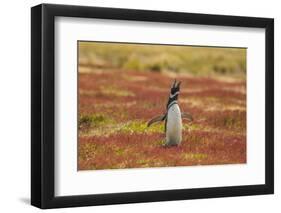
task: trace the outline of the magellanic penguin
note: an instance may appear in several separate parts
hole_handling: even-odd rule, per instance
[[[156,122],[165,121],[165,131],[166,137],[164,146],[169,146],[180,145],[180,144],[182,140],[182,119],[186,119],[190,121],[194,120],[193,119],[192,116],[188,113],[182,113],[177,102],[180,90],[180,86],[181,82],[178,82],[175,80],[172,86],[166,107],[166,113],[159,116],[155,117],[149,121],[147,125],[148,127],[154,123]]]

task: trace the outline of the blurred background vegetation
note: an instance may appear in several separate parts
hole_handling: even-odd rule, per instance
[[[84,67],[102,69],[116,69],[159,72],[165,72],[184,73],[196,76],[200,76],[223,75],[244,78],[246,77],[246,48],[229,48],[207,47],[185,46],[157,45],[132,44],[120,43],[85,42],[84,41],[80,41],[78,45],[79,51],[79,67]]]

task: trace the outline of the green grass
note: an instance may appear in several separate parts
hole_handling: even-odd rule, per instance
[[[207,154],[195,153],[184,153],[182,157],[184,158],[182,159],[191,160],[202,160],[207,158],[208,156]]]
[[[184,46],[151,45],[129,44],[90,42],[79,42],[79,64],[83,66],[90,66],[102,68],[110,68],[143,71],[161,72],[164,71],[179,73],[187,73],[200,76],[206,76],[215,74],[220,75],[227,75],[245,77],[246,73],[246,49],[240,48],[224,48],[206,47]]]
[[[84,115],[80,116],[79,121],[79,128],[81,131],[80,133],[83,135],[108,135],[116,133],[134,134],[149,133],[163,133],[164,131],[164,123],[153,124],[152,126],[148,127],[147,126],[147,122],[142,120],[136,120],[124,123],[119,123],[117,124],[114,120],[109,118],[104,115],[100,114],[94,114],[92,115]]]
[[[93,127],[97,127],[112,123],[113,121],[104,115],[100,114],[94,114],[92,115],[81,115],[79,118],[79,129],[88,129]]]
[[[147,122],[143,121],[135,120],[136,121],[132,121],[125,124],[120,127],[119,131],[123,133],[133,134],[136,133],[163,133],[164,131],[164,127],[163,123],[160,123],[152,125],[149,127],[147,127]]]

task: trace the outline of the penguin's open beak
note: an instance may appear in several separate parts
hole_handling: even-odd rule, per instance
[[[176,79],[175,79],[172,85],[172,88],[175,88],[176,87],[176,83],[177,83]]]

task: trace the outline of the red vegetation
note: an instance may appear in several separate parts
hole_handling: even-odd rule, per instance
[[[164,74],[149,72],[128,72],[117,70],[79,74],[79,116],[103,115],[106,119],[91,126],[88,130],[79,129],[79,141],[78,166],[79,170],[99,169],[153,167],[203,165],[246,163],[246,81],[235,81],[231,82],[209,78],[201,78],[178,76],[177,79],[182,81],[179,104],[182,111],[190,112],[194,118],[193,123],[185,123],[183,134],[183,140],[181,146],[166,148],[161,145],[165,137],[164,133],[160,131],[145,131],[141,125],[150,118],[165,112],[165,105],[168,97],[170,85],[174,79]],[[130,131],[121,130],[123,125],[134,120],[140,127],[139,131],[136,126]]]

